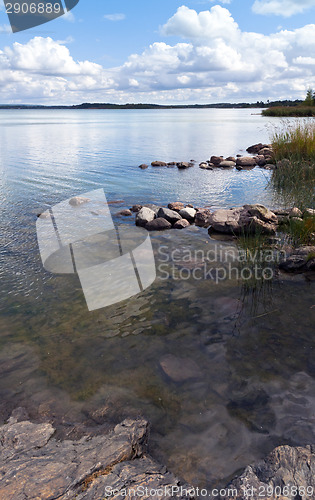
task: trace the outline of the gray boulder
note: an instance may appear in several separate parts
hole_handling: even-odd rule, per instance
[[[294,250],[293,254],[292,254],[282,262],[280,263],[279,268],[285,272],[294,273],[303,273],[309,271],[315,271],[315,246],[302,246]]]
[[[237,166],[246,167],[256,166],[256,159],[253,157],[239,157],[241,158],[237,158],[236,163]]]
[[[209,163],[213,164],[215,166],[219,166],[219,165],[224,159],[224,157],[222,156],[211,156]]]
[[[182,219],[178,221],[174,224],[173,228],[176,229],[183,229],[189,226],[190,226],[190,225],[189,221],[185,219]]]
[[[211,214],[210,210],[206,209],[199,209],[196,214],[195,221],[196,226],[203,227],[208,227],[210,224],[210,216]]]
[[[159,218],[163,218],[165,219],[173,225],[176,222],[182,219],[178,212],[175,211],[168,208],[163,208],[163,207],[159,209],[157,216]]]
[[[151,164],[151,166],[156,167],[162,167],[167,166],[167,163],[162,161],[153,161]]]
[[[193,208],[187,207],[179,211],[180,216],[184,219],[187,219],[188,221],[192,221],[194,220],[196,215],[196,210]]]
[[[188,162],[178,162],[177,165],[178,168],[181,169],[185,169],[189,168],[193,166],[194,165]]]
[[[295,207],[290,210],[289,215],[290,218],[294,218],[298,217],[299,218],[303,216],[302,212],[299,208]]]
[[[278,219],[276,215],[265,207],[257,204],[258,205],[245,205],[241,207],[233,209],[220,209],[210,215],[209,220],[212,230],[222,233],[239,235],[243,233],[251,233],[260,232],[264,234],[274,234],[276,230],[278,222]]]
[[[145,228],[149,231],[158,231],[170,229],[172,226],[172,224],[165,219],[161,217],[159,217],[149,222],[145,225]]]
[[[154,211],[147,207],[144,207],[140,209],[136,216],[136,225],[138,226],[145,227],[147,223],[148,223],[154,220],[156,216],[155,212]]]
[[[89,202],[91,200],[85,197],[79,196],[75,196],[77,197],[74,197],[69,200],[69,204],[74,207],[76,207]]]
[[[223,161],[219,164],[220,169],[221,168],[234,168],[236,166],[236,162],[227,160],[225,160]]]

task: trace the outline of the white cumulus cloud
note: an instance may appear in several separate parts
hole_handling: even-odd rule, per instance
[[[189,102],[254,101],[263,99],[290,98],[302,97],[308,87],[315,87],[314,63],[315,59],[315,23],[293,30],[280,30],[269,35],[241,30],[228,9],[215,4],[211,9],[199,13],[185,6],[180,7],[159,31],[165,39],[151,44],[140,53],[131,54],[122,65],[112,68],[106,68],[89,60],[75,60],[65,42],[53,40],[49,37],[35,37],[26,43],[15,42],[0,51],[0,102],[72,103],[92,101],[109,102]],[[169,35],[183,39],[176,43],[167,43]]]
[[[255,0],[252,8],[253,12],[258,14],[269,15],[271,14],[286,17],[290,17],[293,15],[302,13],[311,8],[315,6],[314,0]]]

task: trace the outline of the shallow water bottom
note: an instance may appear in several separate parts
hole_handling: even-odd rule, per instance
[[[127,301],[89,313],[86,306],[78,279],[74,276],[47,274],[44,280],[38,280],[36,293],[27,296],[7,295],[0,321],[0,412],[3,421],[19,405],[25,406],[33,419],[55,422],[58,438],[77,438],[86,433],[106,432],[113,424],[125,418],[143,416],[152,423],[149,452],[182,478],[196,486],[212,488],[216,485],[223,485],[240,469],[262,457],[277,445],[284,444],[300,445],[315,442],[315,430],[314,297],[314,283],[301,276],[277,276],[263,286],[258,282],[244,283],[234,279],[216,281],[211,274],[192,274],[193,270],[206,264],[201,256],[208,256],[208,265],[215,268],[222,266],[224,252],[220,254],[221,261],[211,262],[209,257],[218,245],[225,250],[236,248],[233,241],[220,242],[210,239],[206,230],[193,227],[187,231],[163,233],[152,236],[157,265],[157,279],[151,287]]]

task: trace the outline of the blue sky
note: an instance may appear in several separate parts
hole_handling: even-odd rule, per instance
[[[61,103],[71,104],[84,101],[181,103],[190,102],[224,102],[251,101],[281,98],[299,98],[304,95],[307,87],[315,84],[315,0],[227,0],[219,2],[204,0],[157,0],[132,2],[124,0],[93,1],[81,0],[70,14],[33,29],[14,34],[10,32],[7,15],[2,6],[0,13],[0,61],[1,73],[0,102]]]

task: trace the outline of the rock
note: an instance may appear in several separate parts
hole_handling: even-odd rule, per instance
[[[175,382],[184,382],[188,380],[201,377],[202,373],[200,369],[196,363],[192,359],[188,358],[182,358],[175,356],[171,354],[167,354],[161,358],[159,364],[165,374],[171,379]]]
[[[139,165],[139,168],[142,169],[147,169],[148,167],[148,165],[146,164],[143,164]]]
[[[289,219],[290,220],[288,216],[284,215],[277,215],[278,220],[278,224],[281,225],[283,225],[289,223]]]
[[[164,218],[160,217],[157,218],[149,222],[145,225],[145,228],[149,231],[158,231],[170,229],[172,226],[173,225]]]
[[[262,205],[244,205],[243,207],[225,210],[224,209],[218,210],[210,215],[209,221],[212,229],[218,232],[238,235],[244,233],[251,233],[260,232],[264,234],[274,234],[276,230],[278,221],[277,216]]]
[[[85,197],[77,196],[75,197],[74,197],[69,200],[69,204],[74,207],[76,207],[89,202],[91,200]]]
[[[167,165],[167,167],[175,167],[176,166],[176,162],[168,162]]]
[[[192,166],[193,166],[193,165],[187,162],[178,162],[177,165],[178,168],[181,169],[186,169]]]
[[[133,213],[134,212],[138,212],[142,209],[142,205],[133,205],[131,209]]]
[[[303,216],[302,212],[299,208],[295,207],[290,210],[289,215],[290,218],[294,218],[298,217],[299,218]]]
[[[260,167],[265,167],[267,163],[266,159],[258,159],[257,161],[257,165]]]
[[[169,203],[168,206],[169,209],[174,211],[178,211],[178,212],[186,206],[183,203],[179,202],[171,202],[173,203]]]
[[[187,204],[185,208],[194,208],[194,205],[192,204]]]
[[[237,165],[236,168],[239,171],[247,170],[251,170],[255,168],[255,165],[249,166],[241,166]]]
[[[144,207],[140,209],[136,216],[136,225],[138,226],[145,227],[147,223],[148,223],[154,220],[156,216],[155,212],[149,208],[145,207]]]
[[[315,490],[315,450],[314,446],[300,447],[280,446],[271,452],[267,458],[256,465],[252,465],[247,467],[241,476],[233,480],[225,490],[229,490],[228,496],[222,496],[220,500],[248,500],[249,497],[253,500],[260,500],[262,496],[271,500],[278,498],[280,500],[302,500],[313,497],[313,493]],[[312,491],[311,496],[305,493]],[[270,490],[272,494],[268,494]]]
[[[294,221],[299,223],[303,222],[303,219],[300,217],[290,217],[291,221]]]
[[[190,226],[190,225],[189,221],[185,219],[182,219],[178,221],[174,224],[173,228],[176,229],[183,229],[189,226]]]
[[[268,145],[266,144],[259,143],[254,145],[246,149],[246,151],[250,154],[255,154],[259,153],[262,149],[267,148],[268,148]]]
[[[201,162],[199,165],[200,168],[203,169],[207,169],[208,165],[206,162]]]
[[[165,219],[173,225],[176,222],[182,219],[178,212],[175,211],[168,208],[160,208],[160,209],[157,215],[158,218],[163,218]]]
[[[148,208],[152,210],[157,215],[158,212],[160,208],[160,206],[153,204],[148,203],[148,204],[143,205],[143,207]]]
[[[237,166],[247,167],[251,167],[256,166],[256,162],[255,158],[251,157],[240,157],[242,158],[237,158],[236,163]]]
[[[196,226],[203,227],[208,227],[210,224],[210,217],[211,213],[210,210],[206,209],[201,209],[196,212],[195,222]]]
[[[180,210],[179,213],[183,219],[187,219],[189,221],[193,221],[195,217],[196,213],[196,210],[192,208],[187,207],[185,208]]]
[[[302,246],[296,249],[295,249],[293,254],[289,256],[286,260],[280,263],[279,268],[284,271],[291,273],[301,273],[309,271],[315,271],[315,246]]]
[[[225,160],[223,161],[219,164],[220,169],[221,168],[234,168],[236,165],[236,163],[232,161]]]
[[[315,217],[315,209],[313,209],[309,208],[305,210],[303,216],[304,217]]]
[[[290,210],[291,209],[273,209],[272,211],[275,215],[280,216],[289,216]]]
[[[213,170],[215,166],[213,164],[209,163],[206,169],[209,170]]]
[[[271,164],[269,163],[265,165],[264,168],[266,170],[274,170],[276,168],[274,164]]]
[[[224,159],[223,156],[212,156],[209,163],[213,164],[213,166],[218,166],[223,160]]]
[[[167,163],[166,163],[162,161],[153,161],[151,164],[151,166],[156,167],[162,167],[167,166]]]
[[[116,213],[117,216],[132,216],[132,211],[128,209],[124,209],[124,210],[119,211],[121,212]]]
[[[236,158],[231,156],[227,158],[226,157],[226,161],[231,161],[235,163],[236,163]]]
[[[133,420],[127,419],[113,429],[109,434],[90,438],[85,437],[77,441],[57,441],[52,438],[55,430],[50,424],[34,424],[28,421],[4,425],[0,429],[1,442],[0,459],[1,480],[0,485],[0,498],[10,500],[39,499],[44,500],[61,499],[93,500],[103,498],[106,486],[122,492],[129,487],[137,491],[137,487],[160,488],[164,485],[178,486],[179,482],[173,475],[146,455],[149,426],[145,420]]]
[[[259,155],[263,155],[265,157],[273,157],[273,150],[269,147],[268,146],[263,148],[258,152]]]

